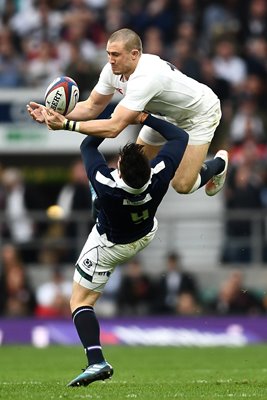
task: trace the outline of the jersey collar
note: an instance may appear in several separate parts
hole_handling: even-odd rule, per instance
[[[122,178],[120,178],[119,174],[118,169],[115,169],[115,170],[111,172],[111,174],[116,183],[117,183],[118,187],[125,191],[129,193],[138,195],[139,194],[143,193],[147,188],[151,182],[152,173],[152,169],[151,171],[151,174],[149,179],[147,183],[142,187],[137,189],[138,188],[133,188],[126,184]]]

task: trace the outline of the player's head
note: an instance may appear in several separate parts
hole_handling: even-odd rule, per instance
[[[126,184],[131,187],[135,189],[139,189],[143,187],[147,184],[150,178],[151,174],[151,169],[150,164],[148,159],[145,155],[143,151],[143,146],[138,144],[132,143],[128,143],[120,150],[119,155],[119,159],[118,166],[121,177]]]
[[[108,43],[119,42],[123,42],[124,46],[124,47],[127,51],[138,50],[141,54],[142,52],[142,43],[141,39],[137,33],[130,29],[124,28],[114,32],[110,37],[108,41],[110,42]]]
[[[142,42],[139,36],[133,31],[129,29],[125,28],[117,31],[112,34],[109,39],[107,43],[107,48],[106,48],[113,73],[116,75],[123,75],[128,78],[134,71],[140,57],[142,53]]]

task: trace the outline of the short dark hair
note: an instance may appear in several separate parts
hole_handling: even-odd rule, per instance
[[[139,189],[145,185],[148,181],[150,177],[151,173],[151,169],[149,161],[143,151],[143,145],[138,144],[134,143],[128,143],[121,149],[119,153],[120,159],[120,171],[122,178],[126,184],[133,188]]]

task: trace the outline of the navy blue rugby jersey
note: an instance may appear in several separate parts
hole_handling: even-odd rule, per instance
[[[119,177],[118,170],[113,168],[109,168],[105,159],[98,149],[98,147],[104,139],[96,137],[89,136],[84,139],[81,145],[81,152],[87,175],[98,197],[98,204],[99,212],[97,222],[97,229],[100,234],[106,234],[108,240],[114,243],[123,244],[132,242],[144,236],[151,231],[153,227],[154,219],[157,209],[168,189],[169,185],[182,158],[188,142],[188,133],[168,122],[149,116],[144,124],[150,126],[155,129],[167,139],[167,141],[158,154],[151,162],[151,177],[149,181],[143,188],[139,189],[131,188]]]

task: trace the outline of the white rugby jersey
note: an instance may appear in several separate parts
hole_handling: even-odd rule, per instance
[[[123,98],[119,103],[126,108],[136,111],[145,111],[150,113],[167,117],[166,119],[183,127],[184,123],[199,114],[205,115],[218,101],[218,99],[214,92],[207,86],[187,76],[177,69],[171,64],[155,55],[146,54],[142,54],[134,73],[130,76],[128,82],[123,82],[120,75],[113,74],[110,63],[105,65],[100,75],[99,80],[94,89],[99,93],[104,95],[108,95],[112,94],[116,91],[121,94]]]

